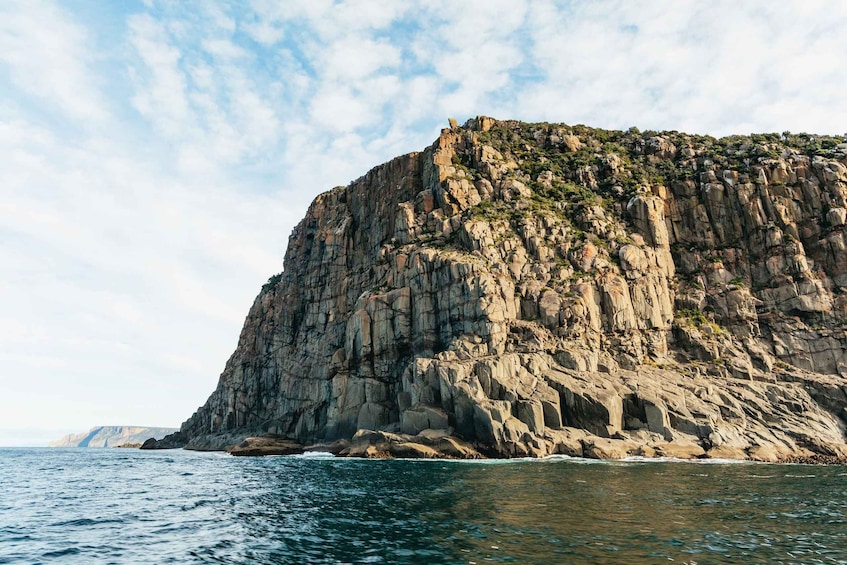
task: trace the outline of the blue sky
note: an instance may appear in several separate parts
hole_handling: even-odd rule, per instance
[[[264,280],[280,270],[289,233],[316,194],[359,177],[374,165],[432,143],[450,115],[462,121],[478,114],[526,120],[577,123],[609,128],[671,129],[716,135],[784,130],[837,134],[847,133],[847,39],[847,3],[836,1],[595,1],[255,1],[251,2],[6,0],[0,3],[0,362],[0,444],[33,443],[100,424],[176,426],[205,401],[236,342],[243,318]]]

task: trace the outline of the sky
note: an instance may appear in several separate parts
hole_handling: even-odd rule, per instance
[[[262,284],[281,269],[289,234],[316,194],[358,178],[380,162],[430,145],[451,116],[463,122],[474,116],[581,124],[612,129],[675,130],[717,135],[788,131],[839,134],[847,133],[847,1],[530,0],[307,0],[203,1],[0,0],[0,445],[35,445],[98,425],[178,426],[208,397],[237,341],[243,320]]]

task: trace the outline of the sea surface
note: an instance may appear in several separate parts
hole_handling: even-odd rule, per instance
[[[0,563],[671,563],[847,563],[847,467],[654,461],[590,462],[568,459],[472,462],[398,460],[384,461],[338,459],[327,456],[238,458],[216,453],[122,449],[92,449],[0,448]]]

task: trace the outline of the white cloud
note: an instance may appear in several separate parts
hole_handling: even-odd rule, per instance
[[[11,79],[17,87],[48,105],[49,110],[58,109],[74,120],[100,122],[108,115],[104,98],[97,87],[99,81],[93,69],[97,57],[91,51],[91,41],[86,30],[73,20],[62,10],[51,2],[39,0],[23,1],[11,1],[0,4],[0,60],[7,68]]]
[[[819,35],[821,13],[830,21],[847,22],[843,6],[837,3],[818,3],[816,10],[800,9],[802,3],[737,2],[701,3],[604,3],[577,4],[568,12],[556,12],[550,4],[534,5],[529,17],[533,27],[533,58],[547,78],[531,92],[526,107],[540,109],[543,119],[579,121],[607,127],[624,127],[628,124],[649,128],[686,129],[704,133],[749,133],[748,129],[779,130],[777,120],[763,121],[759,108],[779,105],[788,98],[795,113],[778,116],[783,129],[797,129],[796,122],[808,120],[822,106],[839,115],[837,98],[813,87],[815,79],[828,84],[844,84],[847,77],[842,65],[828,64],[847,55],[847,45],[834,33]],[[830,124],[823,120],[810,123],[812,129],[829,130]],[[818,40],[828,45],[826,51],[813,48]]]
[[[283,28],[277,24],[266,21],[244,23],[241,28],[255,41],[265,46],[271,46],[279,42],[286,36]]]
[[[237,46],[229,40],[221,39],[216,39],[212,40],[206,40],[202,42],[203,47],[207,52],[216,57],[225,60],[237,59],[249,57],[249,52],[242,48]]]
[[[400,52],[397,47],[385,41],[376,41],[366,37],[350,35],[333,42],[319,53],[316,58],[323,78],[330,81],[356,81],[367,77],[380,69],[396,67],[400,62]]]
[[[372,109],[367,103],[366,97],[358,95],[348,87],[337,85],[329,85],[316,93],[312,101],[311,110],[311,121],[331,132],[347,132],[364,126],[375,121],[376,116]]]
[[[179,66],[182,55],[179,48],[172,45],[164,26],[148,15],[131,16],[128,22],[130,41],[146,67],[142,70],[134,70],[134,74],[139,84],[138,90],[133,102],[138,111],[148,119],[164,134],[169,137],[178,137],[184,134],[185,129],[194,126],[190,122],[191,115],[186,94],[187,87],[185,77]]]
[[[364,31],[385,29],[397,20],[410,13],[420,16],[415,6],[403,0],[384,0],[377,2],[370,0],[343,0],[335,2],[331,0],[290,0],[284,3],[267,0],[253,0],[250,5],[265,25],[274,25],[305,22],[306,26],[324,40]]]

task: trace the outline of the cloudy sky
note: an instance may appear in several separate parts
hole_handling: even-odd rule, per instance
[[[207,398],[236,342],[243,318],[263,282],[281,269],[288,235],[315,194],[350,181],[388,158],[430,145],[451,115],[461,122],[476,115],[585,124],[609,128],[671,129],[716,135],[784,130],[837,134],[847,133],[847,3],[840,1],[694,1],[350,0],[257,0],[250,2],[0,0],[0,429],[0,444],[37,444],[58,435],[102,424],[177,426]]]

